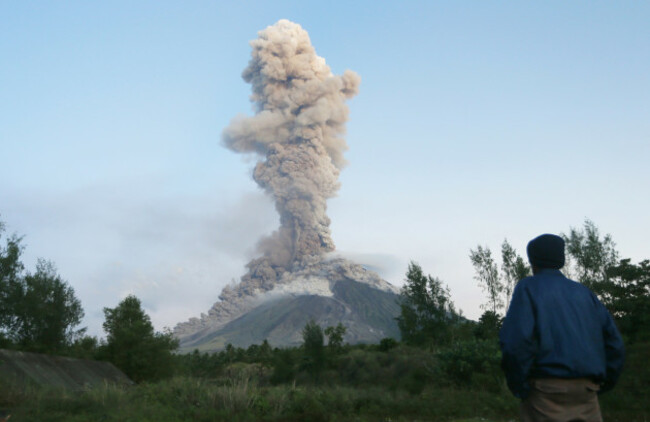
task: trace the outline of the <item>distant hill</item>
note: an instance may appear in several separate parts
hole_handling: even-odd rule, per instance
[[[281,296],[268,300],[239,317],[216,329],[206,328],[181,339],[181,350],[187,352],[197,349],[201,351],[214,351],[222,349],[229,343],[234,346],[243,347],[262,343],[266,338],[272,346],[294,346],[302,343],[302,328],[312,319],[322,327],[332,326],[342,323],[347,329],[345,341],[352,344],[359,343],[375,343],[386,337],[399,338],[399,331],[395,318],[399,315],[400,309],[397,303],[398,295],[393,291],[380,289],[366,283],[344,278],[331,283],[331,296],[311,294]]]

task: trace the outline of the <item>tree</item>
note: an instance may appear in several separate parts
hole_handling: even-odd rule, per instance
[[[523,258],[517,254],[515,250],[506,239],[505,239],[502,245],[502,263],[501,268],[503,276],[503,283],[505,296],[506,310],[508,308],[515,285],[522,279],[531,275],[531,270],[525,262]]]
[[[173,371],[172,362],[173,358],[172,353],[178,346],[178,340],[174,338],[171,332],[160,333],[155,331],[149,317],[142,308],[140,300],[136,296],[130,295],[120,302],[116,308],[104,308],[105,320],[103,327],[107,335],[105,349],[106,357],[135,382],[155,380],[171,375]]]
[[[566,245],[566,252],[575,268],[568,268],[569,272],[575,271],[577,279],[591,289],[597,294],[601,294],[598,288],[598,283],[607,282],[609,276],[607,272],[608,268],[616,265],[618,260],[618,253],[615,248],[616,246],[609,234],[601,238],[599,231],[595,224],[591,221],[587,219],[584,223],[582,229],[570,228],[569,235],[561,234],[565,241]]]
[[[302,331],[304,356],[304,362],[303,367],[313,376],[317,377],[323,369],[325,361],[324,336],[322,328],[313,320],[310,320],[305,326]]]
[[[258,354],[258,360],[262,365],[267,367],[272,365],[273,357],[273,350],[269,343],[267,339],[265,339],[260,346]]]
[[[476,250],[470,250],[470,259],[475,269],[476,273],[475,278],[487,294],[488,298],[488,304],[482,305],[482,309],[491,312],[491,315],[486,315],[486,321],[490,321],[495,320],[494,317],[500,315],[500,310],[508,307],[512,294],[517,283],[524,278],[531,275],[531,270],[522,257],[518,255],[516,251],[505,238],[501,247],[501,272],[499,272],[496,261],[492,256],[491,250],[487,247],[478,246]]]
[[[394,338],[388,337],[384,337],[386,338],[381,339],[379,344],[378,346],[378,350],[383,352],[387,352],[392,349],[393,349],[399,345],[399,343]]]
[[[76,297],[73,288],[59,276],[53,263],[39,258],[34,273],[25,273],[23,264],[20,259],[23,249],[20,238],[14,235],[6,239],[6,247],[0,247],[0,344],[5,347],[13,345],[24,350],[51,353],[61,353],[85,332],[85,328],[77,329],[84,315],[81,303]],[[0,237],[4,231],[4,224],[0,221]]]
[[[97,356],[100,344],[98,338],[93,336],[83,335],[74,341],[66,352],[66,355],[77,358],[84,359],[95,359]]]
[[[273,367],[273,372],[270,379],[271,383],[275,385],[289,382],[294,379],[296,374],[295,367],[296,358],[294,356],[293,349],[285,348],[274,350]]]
[[[620,259],[615,244],[610,234],[601,236],[597,226],[591,221],[586,219],[581,229],[571,228],[569,235],[562,235],[566,243],[567,253],[571,259],[578,281],[586,285],[598,296],[614,317],[622,333],[631,342],[650,339],[650,280],[650,260],[641,261],[638,265],[632,264],[630,259]]]
[[[494,340],[498,338],[499,331],[503,322],[503,318],[499,315],[490,310],[486,310],[480,317],[478,322],[474,328],[474,336],[479,339],[484,340]]]
[[[518,255],[516,251],[505,238],[501,247],[501,272],[499,272],[496,261],[494,260],[490,249],[479,245],[476,250],[470,250],[470,259],[476,271],[475,277],[488,297],[488,303],[481,306],[484,310],[474,331],[476,338],[496,340],[502,322],[501,309],[507,310],[515,287],[518,282],[531,274],[530,269],[522,257]]]
[[[245,354],[245,358],[246,362],[253,363],[260,363],[264,366],[270,366],[272,362],[273,358],[273,352],[271,347],[266,338],[260,345],[252,344],[246,349]]]
[[[15,329],[18,323],[15,307],[22,295],[22,275],[24,268],[20,258],[23,249],[20,243],[21,239],[15,235],[6,238],[6,247],[0,246],[0,347],[7,347],[11,342],[10,335]],[[5,229],[4,222],[0,221],[0,239]]]
[[[14,340],[22,349],[50,353],[60,352],[72,344],[75,339],[83,335],[85,328],[77,329],[84,315],[81,303],[75,296],[74,289],[61,279],[52,262],[39,259],[34,274],[27,274],[23,279],[22,296],[16,304],[16,322],[13,334]]]
[[[341,351],[343,344],[343,338],[346,332],[346,328],[341,322],[335,326],[330,326],[325,329],[324,332],[328,339],[328,348],[333,354],[337,354]]]
[[[227,363],[231,363],[243,361],[245,358],[246,351],[242,348],[233,346],[231,343],[227,343],[224,349],[219,352],[220,358],[223,362]]]
[[[497,315],[504,306],[504,302],[501,296],[505,289],[504,283],[500,279],[497,266],[488,247],[483,248],[480,244],[476,250],[470,250],[470,258],[476,272],[475,278],[479,283],[488,296],[488,305],[481,305],[482,309],[488,310]]]
[[[402,338],[405,343],[420,346],[434,344],[443,344],[450,341],[450,327],[459,318],[452,303],[448,288],[444,287],[440,280],[429,275],[425,276],[420,266],[412,261],[408,268],[405,283],[401,290],[399,301],[401,312],[397,319]]]
[[[630,342],[650,340],[650,260],[645,260],[636,265],[631,263],[631,259],[622,259],[617,265],[609,267],[607,271],[608,279],[603,285],[599,286],[603,297],[603,301],[617,321],[620,330]]]

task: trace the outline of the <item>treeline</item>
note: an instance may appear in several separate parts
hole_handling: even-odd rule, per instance
[[[343,386],[357,388],[366,388],[381,386],[391,391],[402,391],[412,394],[419,394],[428,386],[473,388],[497,392],[502,388],[498,351],[495,344],[479,342],[440,349],[434,353],[425,348],[408,346],[391,338],[384,339],[378,344],[340,345],[323,335],[326,330],[311,321],[303,328],[303,345],[296,347],[273,348],[266,342],[244,348],[227,345],[224,350],[214,353],[201,353],[197,350],[191,353],[176,356],[176,375],[184,377],[221,380],[227,380],[243,371],[262,385]]]
[[[516,416],[519,403],[507,390],[500,366],[498,331],[516,282],[531,273],[527,263],[506,240],[502,243],[499,257],[484,245],[470,251],[469,258],[475,269],[475,278],[485,292],[484,312],[478,321],[467,320],[454,305],[449,288],[439,279],[426,274],[416,262],[409,265],[399,299],[400,313],[397,319],[402,339],[385,338],[378,344],[344,344],[345,326],[321,327],[312,321],[303,328],[300,347],[274,347],[266,341],[244,348],[228,345],[217,353],[174,354],[178,344],[170,333],[157,333],[136,296],[127,297],[114,308],[104,308],[106,338],[102,340],[87,336],[79,325],[84,312],[72,289],[47,261],[40,261],[32,274],[20,263],[21,239],[10,235],[0,247],[0,347],[4,347],[111,361],[139,384],[132,389],[112,386],[71,395],[53,390],[0,388],[0,409],[12,409],[14,417],[29,421],[56,420],[225,420],[256,421],[460,420],[480,416],[482,420],[511,420]],[[565,235],[568,262],[563,272],[594,289],[613,314],[626,340],[628,356],[624,372],[616,389],[600,398],[606,420],[646,421],[650,413],[647,402],[649,370],[646,362],[649,351],[650,265],[647,259],[635,265],[628,259],[621,259],[610,236],[601,236],[591,221]]]
[[[488,246],[478,246],[470,251],[469,258],[475,270],[475,278],[485,293],[484,311],[477,322],[469,320],[454,305],[449,288],[439,279],[425,273],[417,263],[410,262],[399,298],[401,312],[397,319],[402,339],[385,338],[377,345],[344,345],[341,340],[345,330],[344,326],[322,328],[311,322],[303,330],[303,346],[294,348],[272,348],[267,342],[244,349],[228,345],[225,350],[214,354],[193,353],[177,357],[180,373],[190,376],[209,377],[220,374],[234,363],[256,364],[272,384],[293,382],[355,385],[366,382],[369,386],[379,382],[416,391],[428,384],[460,386],[464,388],[475,386],[496,390],[504,386],[500,365],[498,333],[514,288],[518,281],[533,274],[527,262],[505,239],[497,258]],[[620,256],[610,235],[601,236],[593,221],[586,220],[580,228],[571,228],[568,234],[561,234],[566,243],[566,264],[562,271],[570,277],[590,287],[600,298],[614,316],[627,345],[650,341],[650,263],[647,259],[636,264]]]
[[[533,273],[527,262],[506,239],[501,245],[500,262],[489,247],[480,245],[470,250],[469,257],[475,271],[475,279],[485,293],[484,311],[476,323],[464,319],[461,312],[456,310],[447,287],[437,278],[425,274],[417,264],[411,263],[400,295],[401,315],[397,318],[403,342],[414,346],[436,348],[464,341],[495,341],[516,284]],[[587,286],[598,296],[614,317],[627,344],[650,340],[650,263],[647,259],[635,264],[628,258],[621,258],[610,235],[601,236],[594,222],[586,220],[580,228],[571,228],[568,234],[561,234],[566,244],[566,263],[562,270],[565,275]]]
[[[5,238],[0,248],[0,347],[111,361],[135,381],[153,381],[177,375],[202,378],[219,378],[238,365],[252,365],[264,381],[270,384],[294,383],[362,385],[380,382],[415,392],[431,383],[465,386],[479,385],[496,389],[503,387],[499,365],[498,332],[514,287],[519,280],[532,273],[525,260],[505,239],[501,247],[499,260],[486,245],[470,250],[469,257],[475,271],[475,278],[485,293],[484,311],[478,321],[468,320],[454,305],[449,288],[440,279],[426,274],[417,263],[410,262],[399,298],[400,314],[397,319],[402,339],[386,338],[376,345],[344,345],[345,326],[320,327],[312,321],[303,328],[303,343],[300,347],[286,348],[272,347],[267,341],[244,349],[228,345],[221,352],[209,354],[197,351],[184,355],[174,355],[179,344],[170,332],[156,333],[138,298],[130,295],[114,308],[104,308],[106,338],[100,340],[85,334],[85,329],[79,327],[84,314],[80,301],[75,296],[73,288],[58,275],[53,264],[40,259],[34,272],[27,271],[21,261],[22,239],[14,235]],[[621,259],[610,235],[601,236],[596,226],[588,220],[580,227],[562,235],[566,241],[567,264],[563,270],[568,276],[589,286],[603,301],[614,316],[628,344],[650,340],[650,262],[646,260],[634,265],[630,259]],[[4,225],[0,224],[0,241],[4,233]]]

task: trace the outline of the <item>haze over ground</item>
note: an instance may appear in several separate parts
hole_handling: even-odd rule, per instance
[[[224,285],[244,274],[244,265],[254,257],[256,240],[278,228],[278,214],[250,176],[255,161],[223,148],[220,135],[236,113],[251,113],[250,87],[240,78],[258,31],[285,17],[306,28],[318,55],[324,57],[335,75],[351,68],[362,77],[359,94],[349,102],[347,165],[340,174],[341,190],[327,203],[333,241],[340,252],[376,268],[389,282],[400,286],[410,258],[449,285],[454,303],[470,317],[477,318],[484,298],[474,279],[468,253],[479,243],[498,250],[505,236],[523,255],[526,241],[540,233],[567,231],[590,217],[604,233],[611,233],[623,258],[648,259],[650,196],[645,193],[650,179],[650,74],[650,5],[633,2],[509,4],[402,2],[386,3],[253,2],[101,4],[0,3],[0,158],[0,217],[10,232],[25,235],[25,264],[32,270],[37,257],[51,259],[82,301],[91,334],[101,334],[102,308],[115,306],[127,293],[139,296],[158,330],[209,309]]]

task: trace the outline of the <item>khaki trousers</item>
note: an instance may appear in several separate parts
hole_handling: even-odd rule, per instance
[[[544,379],[530,379],[531,393],[521,405],[521,418],[523,422],[575,422],[579,421],[590,422],[602,422],[597,395],[600,386],[590,379],[572,379],[544,378]]]

